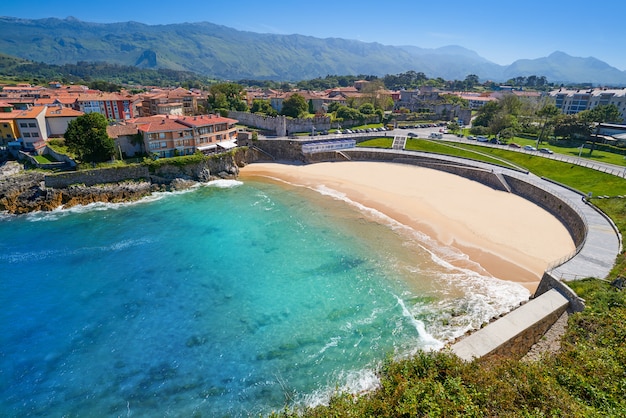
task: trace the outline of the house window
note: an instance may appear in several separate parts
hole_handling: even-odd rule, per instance
[[[35,128],[36,126],[36,124],[31,122],[32,123],[28,123],[28,126],[32,128]]]
[[[28,126],[28,124],[26,123],[20,123],[20,127],[23,128],[29,127]]]
[[[160,132],[159,135],[159,139],[164,139],[165,137],[165,132]]]
[[[23,134],[24,137],[28,137],[29,138],[31,136],[30,133],[26,132],[24,133]]]
[[[36,132],[35,132],[30,136],[35,137],[39,137],[39,134]]]

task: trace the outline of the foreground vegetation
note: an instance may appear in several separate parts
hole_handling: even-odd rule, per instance
[[[585,311],[570,316],[568,330],[562,341],[562,349],[558,354],[546,356],[540,361],[528,362],[499,358],[484,359],[466,363],[448,352],[422,353],[411,359],[387,363],[380,372],[381,384],[379,389],[357,398],[346,394],[337,394],[328,406],[281,413],[276,416],[296,416],[296,412],[308,417],[411,417],[415,416],[442,417],[462,416],[467,417],[626,417],[626,347],[623,343],[626,338],[626,293],[617,290],[606,282],[589,279],[570,284],[575,291],[588,302]]]

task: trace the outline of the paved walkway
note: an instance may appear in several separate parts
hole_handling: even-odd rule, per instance
[[[358,147],[353,151],[378,153],[383,152],[395,154],[401,157],[412,156],[424,156],[473,166],[509,175],[533,184],[559,197],[579,212],[587,225],[588,231],[587,238],[577,254],[562,263],[557,259],[548,269],[555,278],[566,281],[592,277],[604,280],[609,274],[621,249],[621,238],[614,224],[606,217],[585,201],[582,194],[562,186],[540,178],[530,173],[525,173],[485,163],[454,157],[414,151],[403,151]]]

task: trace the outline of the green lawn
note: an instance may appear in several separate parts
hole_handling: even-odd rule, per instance
[[[37,155],[33,158],[40,164],[46,164],[58,162],[56,160],[51,158],[47,155]]]
[[[471,144],[454,144],[466,149],[479,152],[496,157],[505,159],[515,165],[520,166],[535,174],[569,186],[584,193],[592,192],[594,196],[617,196],[626,194],[626,179],[588,168],[569,163],[551,160],[539,155],[511,151],[504,148],[485,147]]]
[[[598,150],[591,151],[589,143],[585,144],[582,153],[579,147],[583,144],[583,141],[542,141],[538,148],[547,148],[556,153],[576,157],[580,156],[581,158],[599,162],[612,164],[622,166],[626,166],[626,158],[624,155]],[[507,141],[507,143],[515,143],[522,146],[526,145],[537,146],[537,140],[517,137]]]

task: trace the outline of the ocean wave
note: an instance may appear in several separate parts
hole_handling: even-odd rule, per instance
[[[0,254],[0,262],[5,262],[8,264],[22,263],[32,261],[37,261],[49,259],[58,259],[67,256],[73,256],[85,254],[93,255],[95,253],[106,253],[120,251],[133,247],[140,246],[153,242],[148,238],[140,238],[138,239],[127,239],[112,243],[110,245],[95,247],[87,247],[76,249],[71,251],[57,250],[46,250],[8,253]]]
[[[444,344],[433,336],[428,332],[427,333],[426,327],[423,321],[416,319],[416,316],[409,310],[404,302],[400,297],[396,296],[396,298],[402,310],[402,314],[405,319],[409,321],[409,322],[417,332],[421,340],[420,349],[425,350],[438,350],[442,348]]]
[[[446,273],[436,271],[443,292],[462,294],[460,298],[446,296],[440,304],[407,306],[401,298],[397,298],[405,316],[424,341],[424,345],[418,349],[440,349],[445,341],[450,341],[463,335],[470,330],[478,329],[484,323],[517,307],[530,296],[530,292],[520,284],[499,279],[490,274],[477,262],[471,260],[469,256],[457,248],[443,245],[433,238],[404,224],[377,210],[350,199],[346,194],[322,185],[312,189],[321,194],[343,201],[404,236],[406,240],[405,245],[415,245],[428,253],[433,263],[443,268]],[[417,273],[420,268],[410,265],[404,267]],[[424,322],[415,318],[428,318]],[[461,264],[468,267],[461,267],[455,264]],[[429,272],[420,272],[428,276]]]
[[[219,180],[214,180],[204,183],[202,183],[204,186],[227,189],[228,188],[234,188],[243,185],[243,182],[239,181],[240,180],[228,179],[217,179]]]
[[[340,382],[340,386],[329,386],[315,391],[309,394],[303,395],[299,402],[309,408],[314,408],[321,405],[328,405],[333,395],[340,393],[346,393],[354,395],[361,395],[374,390],[380,386],[380,380],[374,369],[367,368],[359,370],[341,371],[335,381]]]

